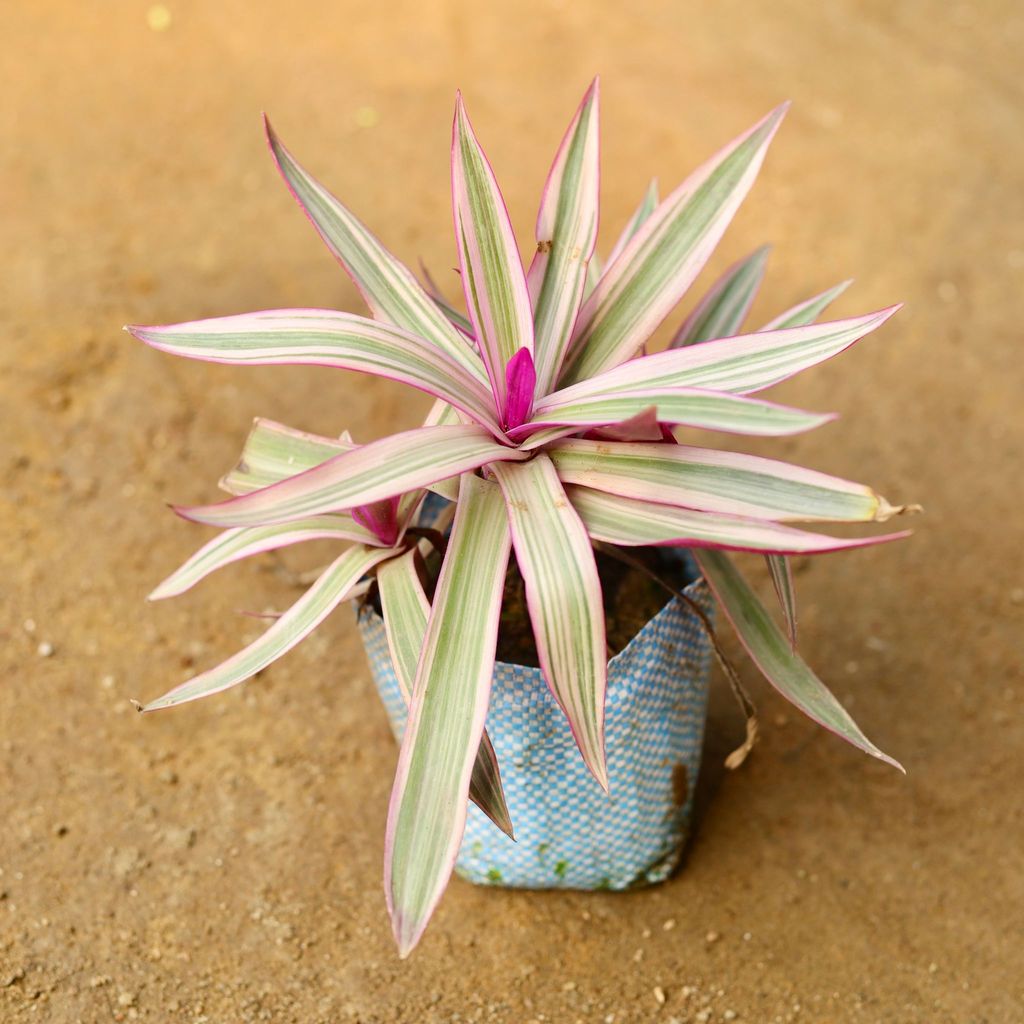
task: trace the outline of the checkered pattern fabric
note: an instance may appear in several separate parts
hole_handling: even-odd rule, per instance
[[[687,833],[702,744],[710,663],[710,645],[697,616],[677,599],[671,600],[609,664],[605,728],[611,795],[606,795],[585,768],[564,716],[548,690],[539,669],[497,663],[486,725],[498,757],[504,789],[517,840],[511,842],[472,803],[455,871],[474,883],[526,888],[621,889],[665,880],[678,863]],[[407,713],[392,667],[382,619],[368,604],[359,613],[359,626],[372,671],[396,737],[401,737]],[[705,584],[691,581],[684,592],[712,615],[711,598]],[[688,559],[687,574],[692,580],[696,571]]]

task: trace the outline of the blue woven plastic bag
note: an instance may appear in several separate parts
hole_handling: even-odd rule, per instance
[[[496,665],[486,725],[498,758],[504,790],[517,841],[509,840],[473,803],[469,806],[466,829],[456,865],[457,874],[475,883],[527,888],[620,889],[662,881],[677,867],[687,834],[702,746],[710,664],[710,645],[696,614],[674,598],[609,663],[606,714],[606,742],[611,796],[604,793],[585,767],[564,716],[550,694],[539,669],[502,663]],[[383,622],[369,604],[359,611],[359,626],[373,675],[397,739],[401,737],[407,713],[392,666]],[[710,594],[702,581],[694,580],[683,592],[712,615]],[[686,558],[687,579],[696,576],[692,563]]]

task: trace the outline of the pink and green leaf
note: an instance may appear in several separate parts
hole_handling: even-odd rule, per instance
[[[749,256],[730,267],[712,287],[683,323],[669,344],[669,348],[681,348],[719,338],[733,336],[739,332],[763,279],[770,247],[762,246]]]
[[[337,606],[348,598],[362,577],[378,563],[393,554],[388,549],[367,547],[360,545],[348,550],[333,562],[307,591],[254,642],[218,666],[197,676],[142,707],[141,711],[150,712],[175,706],[220,692],[243,682],[264,669],[290,650],[316,628]]]
[[[608,790],[604,727],[604,712],[607,666],[607,655],[601,585],[588,533],[565,493],[549,458],[542,452],[531,461],[490,467],[504,494],[518,566],[524,580],[527,602],[542,670],[552,694],[565,713],[584,760],[600,785]]]
[[[400,328],[351,314],[315,309],[285,309],[222,317],[167,326],[127,328],[133,335],[151,346],[180,356],[231,364],[264,365],[306,364],[352,370],[399,381],[443,399],[495,433],[501,433],[487,388],[439,347]]]
[[[652,179],[648,186],[640,203],[628,221],[613,247],[607,259],[606,266],[614,264],[618,257],[659,205],[657,179]]]
[[[789,559],[783,555],[768,554],[765,559],[776,595],[783,612],[791,647],[795,652],[797,645],[797,614],[795,590],[792,569]]]
[[[381,563],[377,573],[382,612],[394,670],[406,705],[410,704],[420,655],[423,645],[430,609],[416,566],[417,552],[413,549],[400,557]],[[496,754],[488,736],[484,730],[470,781],[469,796],[497,827],[514,840],[513,827],[504,796]]]
[[[385,248],[354,215],[298,164],[265,119],[266,135],[275,161],[289,189],[329,248],[356,284],[377,320],[386,321],[431,341],[481,382],[487,381],[479,358],[421,287],[412,273]]]
[[[546,181],[536,225],[537,250],[528,274],[528,282],[533,308],[537,378],[540,394],[546,394],[556,382],[583,297],[588,267],[597,240],[599,193],[599,100],[598,81],[596,77],[583,99],[562,141]]]
[[[547,449],[563,482],[581,485],[639,500],[727,514],[786,521],[868,522],[885,520],[898,511],[867,486],[775,460],[745,454],[681,445],[660,445],[566,438]]]
[[[580,311],[562,378],[563,385],[579,382],[630,359],[680,300],[703,267],[750,188],[786,109],[785,104],[772,112],[692,174],[651,215],[606,271]]]
[[[477,140],[459,94],[457,99],[452,141],[452,191],[456,238],[460,261],[462,281],[475,337],[488,374],[500,419],[506,414],[505,367],[521,348],[534,352],[533,317],[520,256],[504,202],[490,166]]]
[[[813,297],[790,308],[766,324],[760,331],[768,331],[777,330],[809,324],[817,320],[821,313],[852,284],[852,280],[847,280]]]
[[[456,516],[430,613],[389,809],[385,850],[385,895],[400,956],[405,958],[418,941],[449,879],[465,826],[467,797],[474,763],[482,736],[492,679],[503,588],[510,547],[509,527],[499,487],[467,473],[462,478]]]
[[[206,544],[148,595],[150,600],[159,600],[182,594],[216,570],[250,556],[308,541],[324,539],[360,543],[373,546],[380,546],[377,537],[346,513],[330,514],[278,525],[226,530]]]
[[[566,491],[592,539],[623,546],[663,546],[702,548],[707,547],[780,554],[818,554],[878,544],[907,536],[906,532],[862,538],[838,538],[793,528],[770,521],[656,504],[577,486],[569,486]]]
[[[788,639],[781,631],[751,587],[726,555],[713,551],[696,551],[695,556],[705,578],[748,653],[769,682],[788,700],[812,719],[865,752],[903,771],[902,766],[870,741],[823,683],[792,648]]]
[[[736,394],[747,394],[765,389],[838,354],[887,321],[900,307],[896,305],[871,314],[835,321],[741,335],[636,358],[546,397],[538,406],[543,407],[626,390],[678,387],[700,388]]]
[[[664,423],[759,436],[782,436],[814,429],[833,419],[834,415],[812,413],[757,399],[695,387],[640,387],[632,389],[610,389],[606,392],[577,397],[567,391],[548,397],[537,404],[530,422],[508,432],[513,439],[523,439],[543,429],[562,426],[599,427],[631,419],[655,405],[658,420]]]
[[[327,512],[345,510],[424,487],[493,461],[523,459],[527,454],[496,443],[483,428],[473,425],[460,424],[419,428],[396,434],[333,457],[313,468],[254,492],[212,505],[175,508],[185,519],[217,526],[254,526],[285,522]]]

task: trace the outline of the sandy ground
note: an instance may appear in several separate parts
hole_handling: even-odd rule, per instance
[[[1024,177],[1019,60],[1024,20],[1013,2],[645,3],[302,3],[66,3],[8,0],[0,12],[0,210],[5,256],[0,291],[3,504],[0,513],[0,1020],[223,1022],[901,1022],[1008,1024],[1024,1020],[1024,775],[1021,342]],[[776,391],[780,399],[845,414],[819,433],[757,449],[872,482],[890,498],[926,504],[912,541],[807,565],[799,577],[805,652],[875,740],[909,766],[907,778],[858,754],[791,712],[747,672],[762,709],[764,740],[743,770],[721,778],[683,872],[667,885],[629,895],[508,893],[453,883],[422,946],[406,964],[394,956],[380,885],[383,823],[395,754],[347,611],[255,683],[199,705],[142,720],[129,707],[232,651],[261,627],[236,609],[284,605],[296,593],[270,562],[237,567],[176,602],[148,607],[144,595],[205,536],[172,516],[164,502],[209,499],[256,413],[327,433],[351,426],[363,439],[418,422],[425,402],[394,386],[322,370],[234,370],[176,362],[129,340],[119,326],[278,306],[362,307],[277,180],[259,133],[258,112],[268,108],[285,140],[407,260],[422,256],[452,282],[446,158],[453,92],[460,85],[499,174],[521,239],[529,239],[539,187],[566,120],[595,70],[604,80],[603,234],[607,246],[653,172],[668,186],[784,97],[796,105],[711,271],[768,239],[778,246],[755,314],[762,317],[850,275],[859,280],[837,309],[850,314],[905,299],[902,315],[852,353]],[[721,746],[737,728],[728,706],[712,737]]]

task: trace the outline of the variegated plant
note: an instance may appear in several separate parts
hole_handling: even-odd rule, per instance
[[[451,177],[458,258],[469,316],[449,305],[429,280],[425,289],[338,200],[302,169],[267,125],[272,154],[290,190],[365,298],[373,317],[316,309],[274,310],[129,331],[157,349],[198,359],[253,365],[303,363],[365,372],[405,382],[437,399],[424,426],[360,446],[258,420],[237,467],[221,483],[235,496],[218,504],[176,509],[185,518],[224,530],[153,593],[155,598],[180,593],[213,570],[242,557],[310,539],[334,538],[350,545],[262,637],[234,657],[143,707],[152,712],[239,684],[294,646],[343,601],[364,592],[375,576],[396,671],[410,706],[388,818],[385,875],[386,898],[401,956],[416,944],[448,881],[464,827],[468,795],[511,835],[496,762],[484,729],[510,548],[523,576],[541,667],[597,783],[607,788],[604,734],[606,651],[601,586],[592,545],[688,547],[738,635],[767,679],[801,710],[866,752],[896,765],[869,741],[797,653],[792,581],[785,556],[833,551],[894,538],[838,539],[786,523],[882,521],[900,511],[865,486],[768,459],[682,443],[688,427],[759,436],[789,435],[818,426],[831,419],[751,396],[842,351],[886,321],[897,308],[821,323],[816,320],[843,285],[803,302],[755,332],[739,333],[765,268],[763,248],[729,270],[682,324],[666,351],[645,355],[647,339],[688,291],[752,184],[786,108],[779,107],[714,156],[659,203],[653,185],[602,269],[594,252],[598,222],[598,88],[595,80],[576,112],[555,157],[541,200],[534,259],[525,273],[498,185],[458,97],[452,138]],[[454,518],[431,604],[417,568],[430,533],[417,527],[417,511],[428,488],[454,500]],[[731,561],[726,550],[759,551],[767,557],[788,627],[783,633]]]

